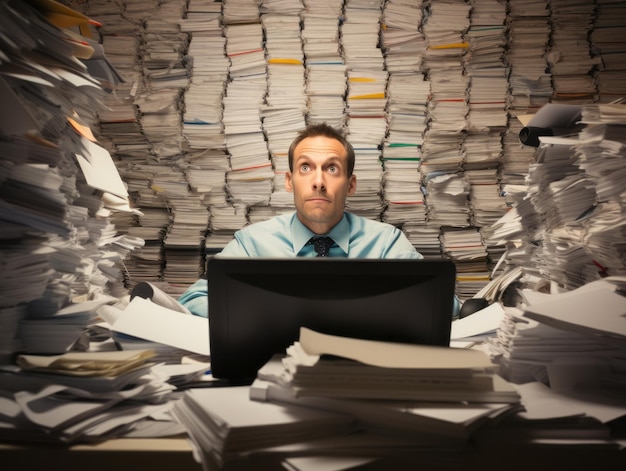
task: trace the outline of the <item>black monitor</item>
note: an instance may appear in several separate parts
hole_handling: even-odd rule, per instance
[[[253,380],[258,370],[276,353],[285,353],[287,347],[298,339],[301,326],[328,334],[366,339],[443,346],[449,346],[456,271],[453,261],[440,259],[402,260],[315,258],[246,258],[230,259],[217,257],[209,259],[207,266],[211,371],[215,378]]]

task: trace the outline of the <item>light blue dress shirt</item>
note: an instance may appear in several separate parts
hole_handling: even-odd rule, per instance
[[[231,258],[260,257],[283,258],[316,256],[313,246],[307,243],[315,234],[302,224],[294,212],[277,216],[245,227],[236,232],[233,238],[216,257]],[[423,258],[406,237],[402,231],[392,225],[372,220],[346,212],[338,224],[326,235],[332,238],[336,243],[330,248],[329,257],[394,259],[419,259]],[[207,280],[201,279],[189,287],[177,300],[184,305],[194,314],[204,317],[208,317]]]

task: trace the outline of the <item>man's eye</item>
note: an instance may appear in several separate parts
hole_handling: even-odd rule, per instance
[[[300,167],[302,172],[308,172],[310,169],[309,165],[303,165]]]
[[[329,172],[332,173],[337,173],[338,171],[338,167],[334,165],[332,165],[328,167]]]

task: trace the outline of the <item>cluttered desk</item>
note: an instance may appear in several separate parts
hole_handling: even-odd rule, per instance
[[[626,403],[619,393],[620,369],[612,375],[609,366],[621,364],[626,338],[622,279],[601,280],[566,295],[525,294],[529,305],[523,310],[494,302],[468,316],[452,321],[450,314],[455,275],[445,263],[393,262],[378,270],[363,270],[363,263],[314,262],[303,270],[310,275],[323,267],[345,281],[353,274],[372,273],[370,282],[358,281],[371,292],[378,279],[372,298],[383,297],[387,306],[399,307],[392,313],[375,302],[363,303],[364,293],[329,302],[322,308],[303,295],[299,299],[307,306],[295,332],[290,317],[281,330],[277,308],[270,320],[259,319],[260,306],[267,303],[271,276],[282,273],[283,288],[305,265],[253,260],[213,265],[216,290],[207,320],[157,303],[153,299],[136,296],[121,309],[108,304],[97,308],[99,322],[91,327],[91,349],[56,355],[18,355],[15,368],[0,371],[5,394],[2,398],[2,442],[0,455],[32,469],[53,461],[66,468],[165,469],[411,469],[418,463],[430,469],[456,469],[460,466],[487,469],[523,469],[542,460],[555,460],[571,469],[609,469],[625,463],[623,425]],[[426,337],[400,342],[386,331],[350,330],[350,321],[333,325],[330,317],[309,326],[307,319],[335,303],[354,322],[375,315],[384,320],[408,306],[422,318],[405,320]],[[594,325],[577,323],[576,312],[602,300],[603,312]],[[262,328],[282,333],[274,348],[253,341]],[[160,329],[141,328],[152,313],[159,322]],[[389,289],[399,269],[403,275],[400,290]],[[573,314],[564,320],[560,306],[567,305]],[[253,278],[263,283],[250,283],[249,273],[264,274]],[[242,317],[253,311],[258,314],[247,322]],[[293,298],[282,306],[294,310]],[[222,368],[213,376],[213,361]],[[436,279],[437,291],[428,285]],[[420,311],[420,295],[426,310]],[[395,305],[390,297],[403,300]]]

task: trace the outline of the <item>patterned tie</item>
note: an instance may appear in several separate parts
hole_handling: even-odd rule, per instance
[[[328,257],[330,247],[332,246],[334,242],[332,238],[328,237],[314,237],[310,239],[309,243],[313,244],[316,254],[317,252],[317,257]]]

